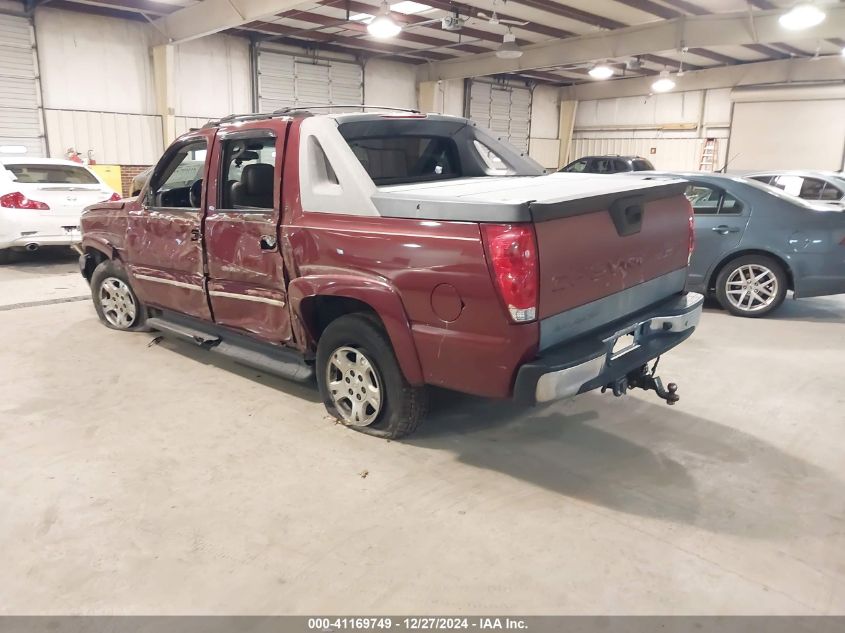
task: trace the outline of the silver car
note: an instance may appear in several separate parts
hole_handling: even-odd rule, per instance
[[[685,192],[695,212],[695,246],[688,278],[688,289],[714,296],[725,309],[737,316],[758,317],[768,314],[782,304],[789,289],[795,298],[845,293],[845,213],[823,204],[808,202],[748,178],[708,173],[675,173],[658,175],[680,177],[690,182]]]
[[[845,208],[845,175],[840,173],[823,171],[773,171],[745,174],[743,176],[780,189],[791,195],[810,201],[814,201],[837,205]]]

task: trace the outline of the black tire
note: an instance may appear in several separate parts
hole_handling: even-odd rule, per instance
[[[316,365],[318,386],[325,406],[331,415],[354,430],[374,436],[393,439],[405,436],[413,432],[425,416],[428,408],[428,394],[426,388],[412,386],[406,380],[395,357],[390,341],[380,322],[374,317],[360,312],[340,317],[329,324],[318,341]],[[374,415],[372,421],[365,425],[366,419],[359,425],[349,418],[355,413],[343,403],[344,399],[351,404],[359,389],[367,397],[365,385],[374,383],[377,387],[380,407],[377,411],[371,405],[366,415]],[[359,352],[366,361],[365,365],[373,368],[373,376],[365,370],[363,375],[358,365],[353,365],[351,376],[341,373],[334,361],[330,364],[336,353],[343,354],[342,349],[354,349],[353,358]],[[356,389],[355,394],[349,389],[349,395],[334,395],[329,383],[329,371]],[[369,406],[366,402],[358,406]]]
[[[763,255],[745,255],[729,262],[721,269],[716,281],[716,296],[721,306],[733,315],[751,318],[762,317],[777,309],[784,301],[788,287],[788,277],[781,263],[774,259]],[[767,273],[766,277],[755,285],[747,280],[753,276],[752,271],[758,271],[758,274]],[[729,296],[729,291],[733,291],[734,301]],[[755,298],[760,296],[763,300],[758,302]],[[743,307],[747,299],[749,306]],[[748,286],[741,285],[749,282]],[[747,294],[740,294],[745,290]]]
[[[124,331],[147,331],[148,329],[145,325],[147,313],[145,308],[136,295],[127,274],[120,264],[111,260],[104,260],[95,269],[92,275],[90,284],[94,306],[98,316],[102,323],[112,329]],[[118,280],[123,283],[129,296],[123,301],[115,310],[104,308],[102,288],[104,284],[114,285],[114,280]],[[130,298],[134,308],[132,319],[128,318],[126,309],[130,302]],[[122,292],[123,287],[119,287]]]

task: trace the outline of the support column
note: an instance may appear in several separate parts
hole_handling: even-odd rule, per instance
[[[152,47],[154,80],[156,103],[156,112],[162,119],[163,144],[165,148],[176,138],[175,111],[175,86],[174,71],[175,45],[165,44]]]
[[[559,132],[560,142],[559,163],[558,167],[562,167],[570,162],[569,154],[577,110],[578,100],[560,100],[560,117]]]

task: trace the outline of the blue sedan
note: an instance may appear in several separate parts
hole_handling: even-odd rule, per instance
[[[746,178],[710,173],[662,173],[648,176],[673,176],[689,181],[686,194],[694,210],[696,247],[692,257],[688,279],[688,289],[715,296],[723,307],[735,316],[759,317],[770,313],[783,303],[787,290],[792,290],[795,298],[845,293],[845,211],[832,209],[829,205],[814,204]]]

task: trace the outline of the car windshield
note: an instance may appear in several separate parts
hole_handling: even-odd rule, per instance
[[[27,184],[95,184],[100,184],[93,174],[83,167],[79,166],[48,164],[31,164],[17,163],[15,164],[6,164],[5,168],[16,182]]]

